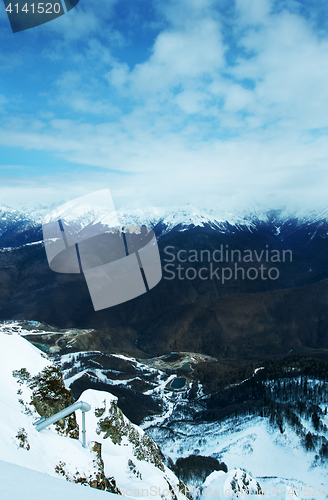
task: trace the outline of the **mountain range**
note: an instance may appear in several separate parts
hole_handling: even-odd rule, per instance
[[[42,240],[41,220],[51,220],[53,210],[42,209],[26,213],[4,207],[0,208],[0,319],[36,320],[61,328],[92,329],[90,333],[76,340],[76,350],[100,350],[104,352],[120,352],[143,358],[175,351],[190,351],[213,355],[222,360],[222,366],[230,366],[286,355],[291,352],[298,354],[310,353],[327,358],[328,346],[328,319],[326,309],[328,301],[328,232],[327,211],[308,214],[292,213],[287,210],[253,212],[234,215],[198,209],[190,205],[185,207],[158,208],[130,211],[122,210],[117,212],[122,226],[144,224],[153,229],[157,237],[163,269],[163,279],[153,290],[128,302],[99,312],[94,311],[83,275],[56,274],[49,269]],[[80,213],[78,224],[102,223],[106,228],[106,213]],[[217,262],[220,250],[236,251],[234,261]],[[244,267],[244,277],[240,271],[230,279],[222,280],[222,267],[226,268],[226,277],[235,265]],[[277,269],[272,278],[260,279],[260,266]],[[269,260],[273,252],[280,257],[286,255],[285,261]],[[252,261],[238,261],[238,255],[252,255]],[[69,352],[69,347],[63,341],[62,352]],[[44,338],[45,344],[53,342]]]
[[[157,237],[163,272],[162,281],[149,292],[123,304],[97,312],[93,310],[84,275],[55,274],[49,268],[42,239],[42,222],[59,218],[55,208],[21,212],[1,206],[0,220],[0,342],[5,361],[2,365],[2,408],[1,459],[14,465],[1,462],[2,470],[37,482],[36,491],[41,486],[63,491],[50,477],[26,471],[21,466],[112,491],[119,486],[123,492],[133,484],[136,488],[165,483],[176,489],[181,479],[188,485],[194,500],[201,500],[215,490],[234,498],[246,494],[255,498],[260,494],[286,500],[302,497],[316,488],[324,499],[328,448],[327,433],[328,287],[328,225],[326,211],[308,214],[260,210],[236,215],[190,207],[177,207],[117,212],[121,225],[145,225],[153,229]],[[92,407],[87,424],[88,439],[102,443],[100,447],[84,451],[72,436],[58,436],[54,429],[37,434],[30,418],[37,415],[27,402],[43,389],[25,380],[27,371],[49,384],[52,379],[40,375],[54,361],[61,370],[66,389],[61,405],[68,406],[67,393],[75,400],[88,400]],[[111,218],[106,212],[86,210],[66,221],[79,228],[98,223],[109,231]],[[20,498],[23,491],[11,483],[2,492],[6,499]],[[142,461],[134,440],[145,440]],[[102,410],[108,411],[109,428],[102,421]],[[175,495],[168,485],[168,498],[175,500]],[[162,456],[158,468],[151,460]],[[39,450],[43,450],[45,465],[41,464]],[[30,343],[47,353],[41,355]],[[71,489],[67,495],[79,494]],[[236,264],[240,270],[234,275]]]

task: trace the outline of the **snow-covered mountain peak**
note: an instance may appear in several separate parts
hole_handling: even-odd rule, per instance
[[[127,226],[138,226],[145,225],[150,228],[159,227],[161,236],[175,229],[184,231],[192,227],[208,227],[222,232],[229,231],[229,226],[247,228],[251,231],[261,224],[270,224],[276,227],[278,235],[284,223],[292,221],[299,226],[313,224],[325,224],[328,219],[328,207],[310,211],[304,208],[283,207],[269,210],[266,206],[254,205],[234,212],[218,206],[199,207],[191,203],[183,205],[167,206],[152,206],[136,208],[132,206],[122,207],[116,211],[111,201],[107,203],[100,200],[81,200],[78,204],[74,200],[59,206],[43,207],[27,212],[23,212],[0,205],[0,237],[15,234],[22,240],[22,235],[30,228],[40,228],[41,224],[57,220],[62,220],[79,232],[88,226],[100,224],[107,228],[113,228]]]
[[[191,204],[176,206],[149,207],[142,209],[127,209],[121,208],[117,213],[122,225],[144,224],[153,227],[159,223],[165,226],[167,232],[178,226],[182,231],[190,226],[201,227],[207,225],[220,227],[227,222],[232,225],[240,224],[247,225],[252,222],[243,215],[238,215],[217,209],[209,209],[197,207]]]
[[[61,205],[48,213],[45,217],[43,222],[46,223],[52,221],[60,220],[74,226],[78,231],[90,224],[96,224],[100,223],[105,226],[112,227],[117,227],[119,223],[109,189],[104,189],[104,190],[89,194],[73,200]]]
[[[51,214],[47,214],[44,221],[54,220],[63,217],[68,221],[86,225],[99,223],[111,227],[118,225],[122,226],[131,225],[144,225],[152,227],[160,223],[165,226],[167,232],[178,226],[182,230],[190,226],[201,227],[207,225],[220,228],[227,224],[234,226],[239,225],[250,227],[257,222],[275,222],[279,225],[290,219],[297,219],[300,224],[306,222],[317,222],[323,220],[328,220],[328,208],[324,207],[317,210],[310,211],[306,209],[285,206],[278,209],[271,209],[257,204],[234,211],[228,210],[219,206],[197,206],[192,203],[181,205],[152,206],[136,208],[132,206],[122,207],[115,211],[114,205],[107,206],[99,202],[94,204],[84,202],[77,205],[71,201],[54,210]]]
[[[15,209],[7,206],[5,205],[0,205],[0,222],[7,221],[5,220],[11,221],[15,221],[26,220],[31,219],[29,215],[24,212]]]

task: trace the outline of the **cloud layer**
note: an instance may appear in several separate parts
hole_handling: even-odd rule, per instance
[[[236,206],[264,200],[271,206],[301,201],[311,207],[318,204],[326,205],[328,148],[328,44],[324,5],[319,2],[308,12],[304,3],[293,1],[253,0],[220,1],[208,0],[137,0],[132,8],[129,2],[81,0],[78,7],[52,23],[50,34],[39,29],[15,36],[5,29],[1,31],[0,38],[7,50],[0,57],[3,81],[0,91],[0,144],[6,168],[0,189],[0,202],[11,205],[35,203],[48,203],[81,195],[104,186],[110,187],[117,205],[194,203]],[[8,167],[10,154],[14,165],[21,165],[13,177]]]

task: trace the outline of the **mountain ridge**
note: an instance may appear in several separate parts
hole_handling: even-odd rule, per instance
[[[213,208],[209,209],[196,206],[192,204],[185,205],[136,208],[121,208],[116,211],[121,226],[132,225],[148,225],[152,228],[161,225],[165,227],[165,233],[180,226],[182,231],[187,227],[201,227],[208,226],[224,231],[230,226],[254,228],[257,224],[266,223],[276,227],[279,235],[279,227],[292,220],[297,225],[319,223],[323,224],[328,221],[328,208],[323,208],[319,210],[291,209],[285,207],[278,209],[266,209],[259,207],[232,212]],[[43,223],[58,219],[60,213],[54,205],[37,209],[19,210],[0,204],[0,231],[5,222],[16,224],[25,221],[27,226],[39,226]],[[102,210],[100,206],[96,210],[88,205],[81,206],[79,215],[74,217],[74,213],[70,216],[66,210],[65,214],[66,220],[71,222],[84,220],[85,225],[101,222],[110,227],[112,218],[108,218],[108,211]]]
[[[211,350],[233,364],[244,361],[243,356],[233,345],[235,339],[239,339],[245,347],[248,361],[261,359],[267,348],[273,356],[287,355],[282,343],[287,332],[288,350],[295,348],[326,351],[325,316],[326,285],[328,278],[328,223],[324,220],[308,223],[292,219],[283,222],[276,230],[282,215],[272,211],[265,221],[254,220],[247,226],[225,224],[224,230],[200,220],[201,225],[176,225],[170,229],[164,222],[154,225],[163,267],[163,279],[151,291],[128,302],[96,313],[93,309],[84,276],[55,273],[49,268],[44,249],[42,242],[42,229],[40,224],[19,226],[16,232],[7,226],[7,232],[0,235],[0,277],[2,285],[0,292],[0,320],[19,319],[42,321],[62,329],[69,328],[92,329],[92,333],[79,338],[77,350],[100,350],[104,352],[120,352],[140,358],[165,353],[175,349],[211,354]],[[245,279],[240,275],[224,282],[211,270],[233,267],[236,262],[193,262],[186,259],[189,251],[212,256],[220,247],[258,253],[263,256],[259,261],[243,263],[245,273],[252,267],[257,273],[261,265],[277,267],[280,279]],[[266,248],[275,249],[280,253],[287,249],[292,250],[292,261],[267,264],[265,254]],[[207,279],[199,272],[207,265]],[[178,274],[178,265],[182,270],[181,280]],[[174,269],[174,280],[170,273]]]

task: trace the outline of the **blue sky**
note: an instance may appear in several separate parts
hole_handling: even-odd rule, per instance
[[[328,205],[328,9],[326,1],[312,0],[80,0],[78,6],[63,16],[40,27],[12,34],[2,1],[0,6],[0,204],[18,207],[66,201],[104,187],[109,187],[116,207],[128,206],[135,207],[192,203],[202,206],[223,206],[229,209],[261,202],[273,208],[286,204],[305,205],[311,208]]]

